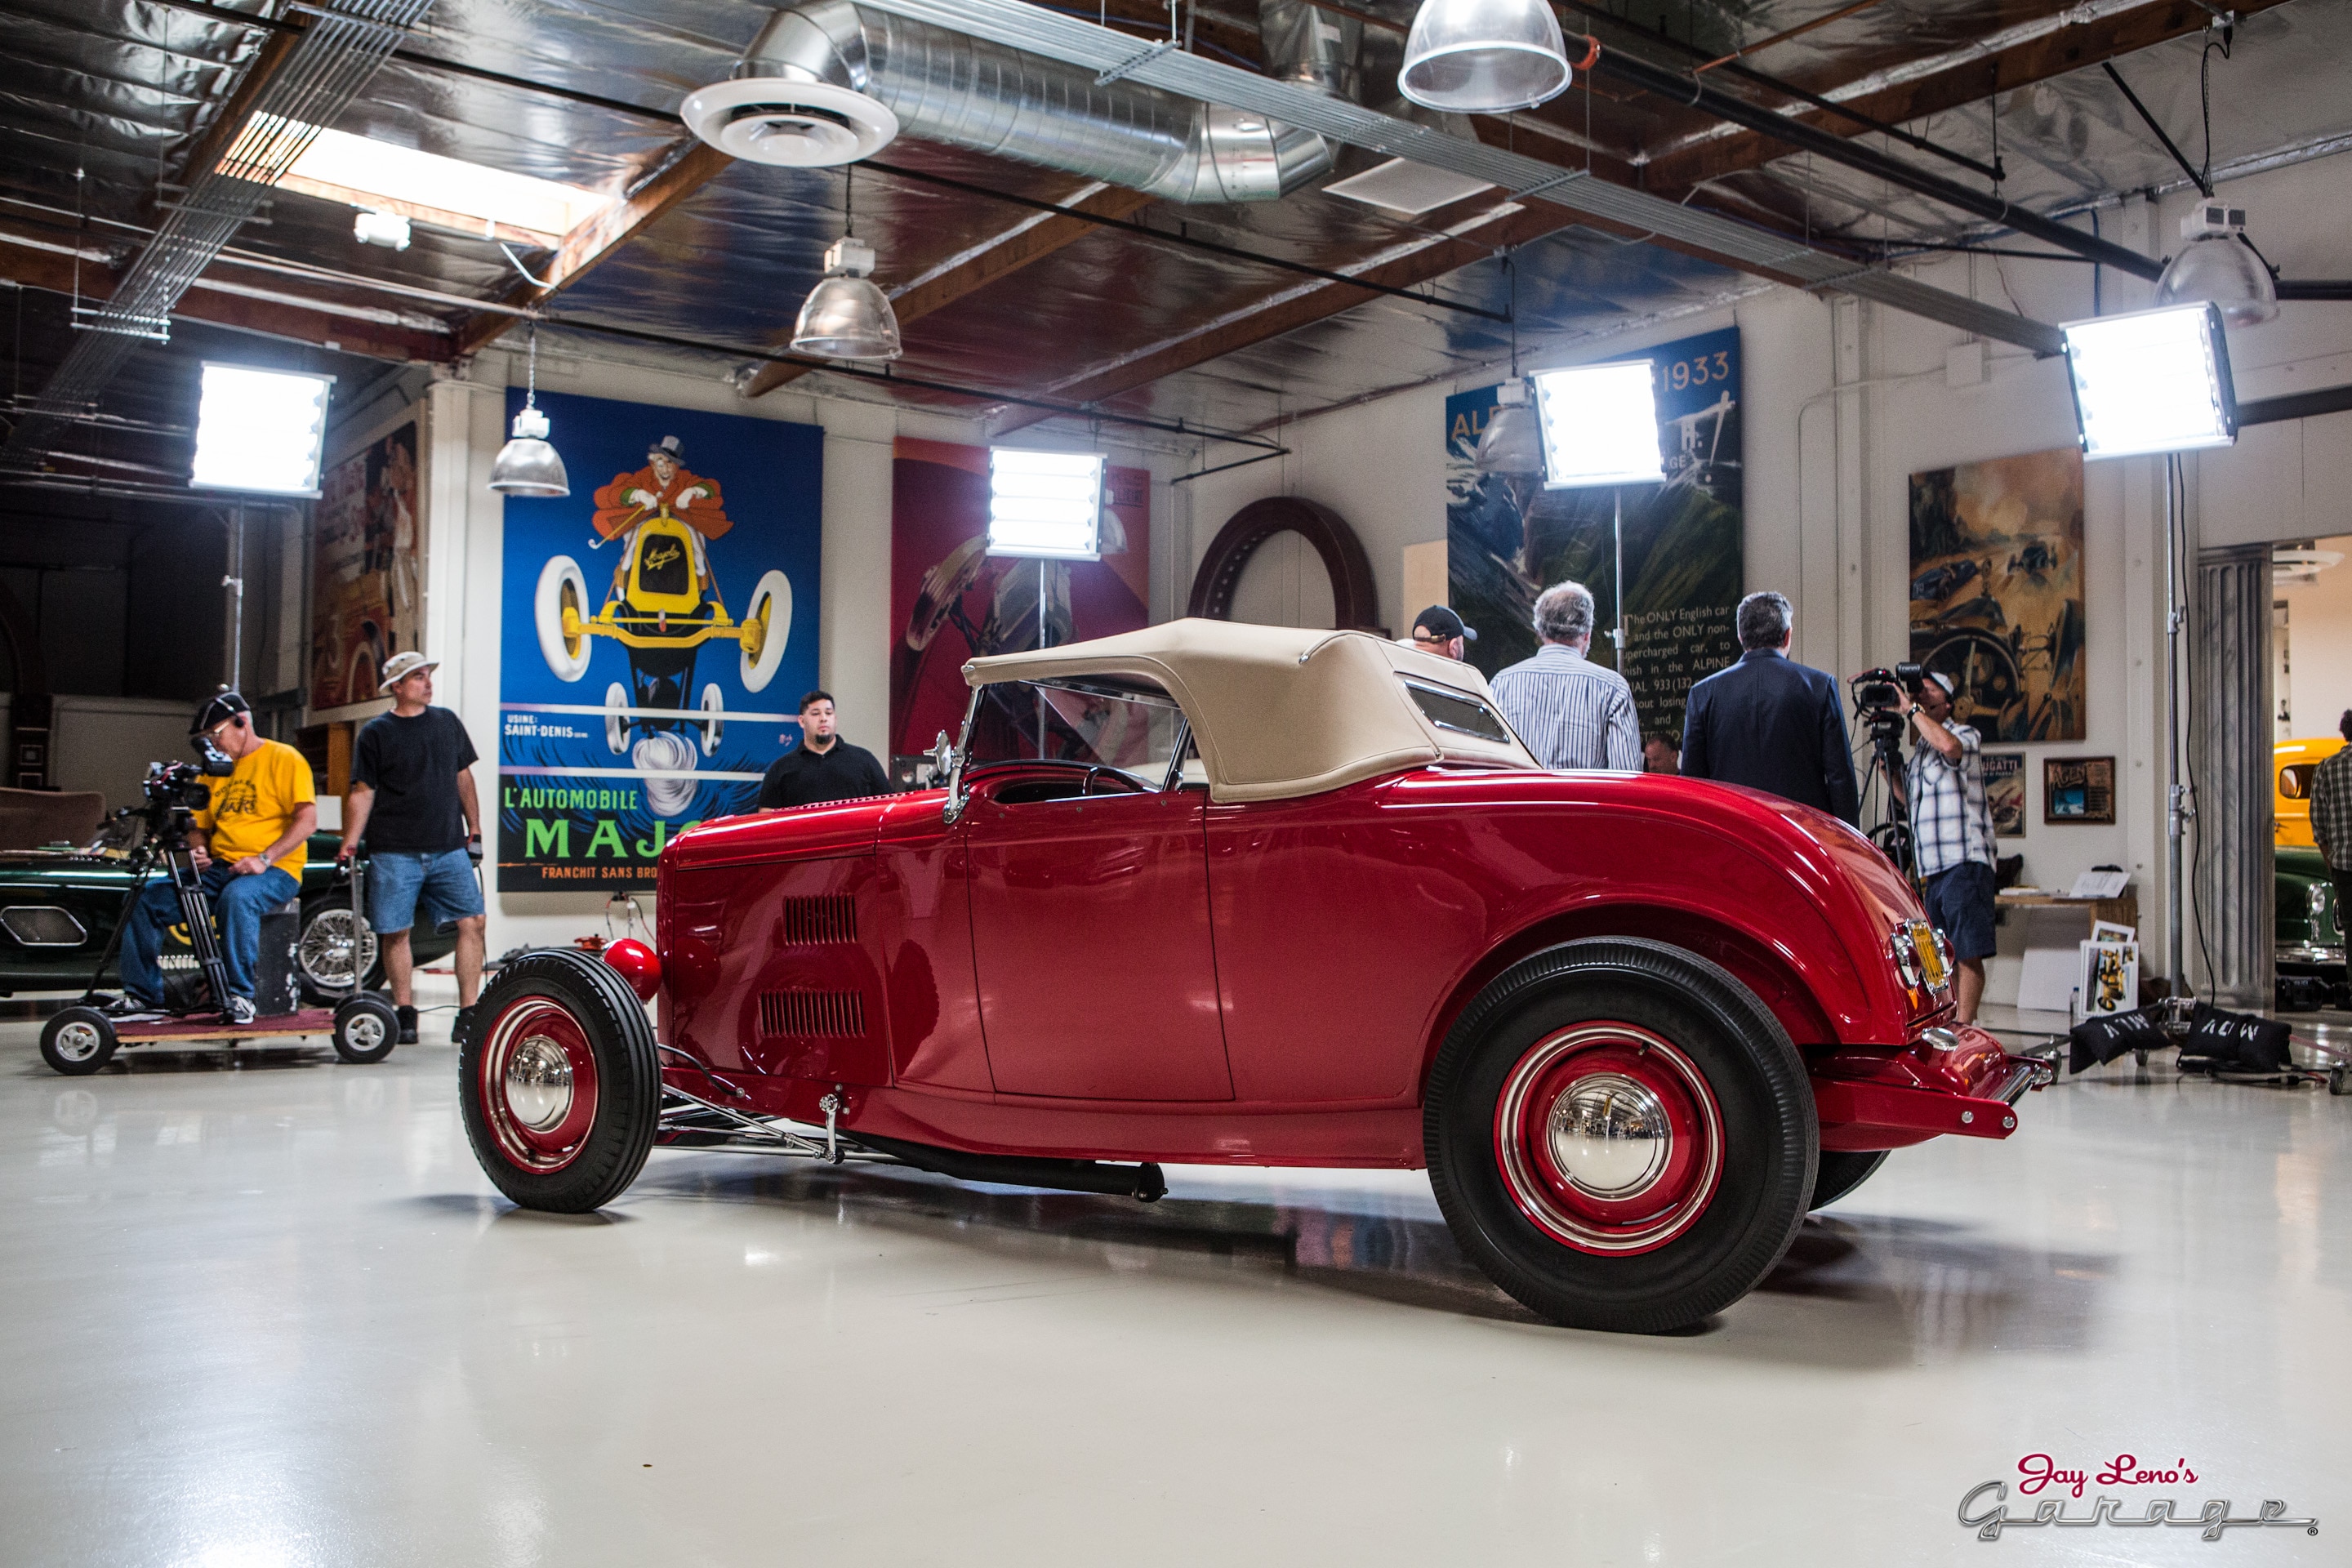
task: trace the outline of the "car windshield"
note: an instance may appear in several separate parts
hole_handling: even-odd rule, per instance
[[[1189,737],[1182,711],[1161,688],[1134,678],[1099,678],[1003,682],[982,687],[966,741],[967,766],[1042,760],[1116,769],[1143,787],[1157,790],[1166,782],[1172,754]]]

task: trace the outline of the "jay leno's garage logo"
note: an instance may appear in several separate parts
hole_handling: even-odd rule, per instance
[[[2243,1528],[2291,1528],[2318,1534],[2316,1519],[2286,1517],[2287,1503],[2277,1500],[2264,1500],[2252,1516],[2232,1516],[2231,1500],[2212,1498],[2188,1513],[2177,1498],[2139,1495],[2130,1500],[2143,1504],[2138,1517],[2125,1517],[2126,1500],[2095,1493],[2088,1513],[2069,1514],[2068,1502],[2083,1499],[2086,1487],[2129,1489],[2194,1485],[2199,1478],[2184,1457],[2168,1467],[2143,1467],[2136,1456],[2121,1453],[2097,1469],[2062,1468],[2049,1454],[2036,1453],[2019,1460],[2016,1492],[2036,1500],[2030,1514],[2009,1510],[2010,1483],[1998,1479],[1984,1481],[1965,1494],[1957,1511],[1959,1522],[1984,1542],[1996,1542],[2006,1529],[2112,1527],[2122,1529],[2198,1529],[2203,1542],[2219,1542],[2227,1530]]]

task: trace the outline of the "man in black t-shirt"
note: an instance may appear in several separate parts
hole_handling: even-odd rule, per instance
[[[428,920],[457,925],[456,962],[461,1006],[452,1030],[454,1041],[464,1044],[478,995],[485,950],[485,905],[477,870],[480,851],[480,810],[470,766],[478,759],[463,723],[453,711],[431,706],[435,664],[411,650],[386,661],[381,691],[394,700],[394,708],[362,727],[354,746],[340,859],[348,863],[364,837],[368,850],[368,921],[378,936],[386,977],[399,1017],[400,1044],[416,1039],[409,933],[421,901]]]
[[[770,765],[762,779],[758,804],[764,810],[886,794],[891,789],[886,772],[874,754],[838,737],[834,699],[821,689],[805,694],[799,708],[803,743]]]

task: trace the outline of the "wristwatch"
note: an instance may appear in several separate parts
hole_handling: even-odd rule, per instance
[[[1908,716],[1918,716],[1922,711],[1922,706],[1915,701],[1908,709]]]

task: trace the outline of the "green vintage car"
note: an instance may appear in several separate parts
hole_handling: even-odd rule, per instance
[[[92,971],[112,935],[133,875],[121,855],[57,847],[0,852],[0,996],[22,992],[81,991],[90,984]],[[338,876],[334,862],[341,835],[322,831],[310,837],[299,898],[300,932],[297,961],[306,1001],[325,1005],[349,994],[355,960],[369,988],[382,984],[375,933],[352,915],[349,883]],[[446,956],[455,947],[455,928],[412,933],[414,958],[420,966]],[[167,969],[173,965],[175,951],[192,963],[184,938],[175,934],[163,957]],[[98,984],[105,989],[119,985],[119,970],[110,962]]]
[[[2310,975],[2330,986],[2334,1006],[2352,1006],[2352,988],[2347,988],[2347,947],[2342,911],[2337,908],[2335,887],[2317,849],[2282,844],[2274,849],[2276,972],[2283,978]]]

